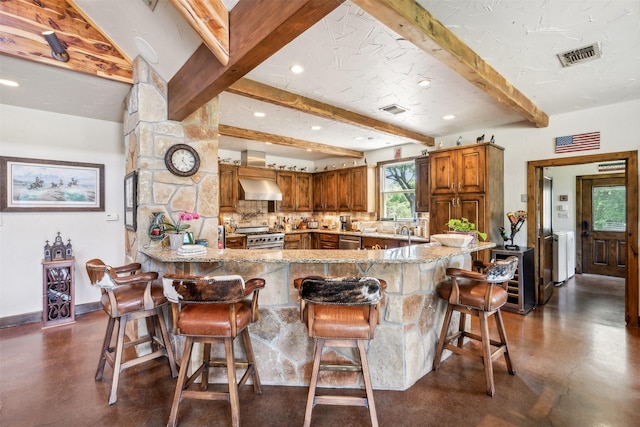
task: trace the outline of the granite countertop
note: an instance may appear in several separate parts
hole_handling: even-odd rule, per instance
[[[408,241],[408,236],[404,235],[387,233],[378,233],[380,232],[367,233],[360,231],[344,231],[337,229],[327,229],[320,228],[316,229],[299,229],[293,230],[283,233],[287,235],[293,234],[314,233],[333,234],[354,236],[371,237],[384,238],[404,241]],[[417,236],[411,235],[411,241],[424,243],[429,242],[429,239],[421,236]],[[225,234],[227,238],[239,237],[244,237],[246,234],[234,233]]]
[[[420,263],[450,257],[454,255],[479,251],[493,248],[497,244],[490,242],[481,242],[476,245],[463,248],[446,247],[436,243],[425,243],[406,247],[381,250],[261,250],[243,250],[206,248],[206,254],[182,256],[169,248],[144,248],[140,250],[143,254],[162,262],[221,262],[230,261],[276,263],[359,263],[363,262],[372,263]]]

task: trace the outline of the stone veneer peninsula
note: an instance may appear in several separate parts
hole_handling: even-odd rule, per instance
[[[385,280],[387,284],[380,324],[368,346],[368,357],[374,389],[406,390],[431,370],[437,339],[443,320],[446,303],[437,297],[436,290],[439,283],[446,279],[445,271],[447,267],[471,268],[471,253],[492,248],[495,243],[480,243],[476,246],[467,248],[451,248],[431,243],[386,250],[277,250],[207,249],[207,254],[183,257],[168,248],[141,249],[141,257],[145,270],[197,275],[215,275],[238,274],[245,278],[260,277],[266,279],[266,288],[259,293],[260,320],[249,327],[262,383],[266,384],[304,386],[309,383],[313,353],[313,342],[299,318],[299,303],[297,291],[293,285],[293,279],[313,275],[336,276],[370,276]],[[324,377],[334,387],[356,387],[361,381],[356,372],[333,372]],[[331,355],[337,363],[353,359],[353,353],[334,351]],[[220,372],[220,379],[226,379],[224,372]],[[182,346],[174,342],[179,353]]]

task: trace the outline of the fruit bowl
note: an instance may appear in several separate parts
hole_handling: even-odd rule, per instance
[[[464,247],[468,246],[473,239],[474,235],[456,234],[436,234],[431,236],[431,238],[436,240],[440,243],[445,246],[452,247]]]

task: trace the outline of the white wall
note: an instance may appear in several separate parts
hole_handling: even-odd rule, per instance
[[[0,155],[5,156],[105,164],[105,212],[35,213],[0,212],[0,318],[42,311],[42,267],[43,249],[46,240],[53,242],[59,230],[64,241],[71,239],[76,259],[76,271],[75,280],[76,304],[98,301],[101,293],[90,285],[84,266],[87,260],[96,257],[114,265],[121,265],[124,261],[123,194],[124,160],[123,131],[121,124],[10,106],[0,104]],[[106,221],[106,213],[116,213],[119,217],[119,221]]]

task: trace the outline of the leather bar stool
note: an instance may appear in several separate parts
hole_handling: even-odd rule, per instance
[[[491,264],[481,265],[483,263],[474,262],[475,267],[480,266],[481,271],[477,272],[453,268],[447,268],[446,273],[451,279],[438,288],[439,297],[446,300],[448,304],[433,363],[433,371],[437,370],[440,364],[443,350],[447,349],[457,354],[477,360],[484,364],[487,395],[494,397],[495,393],[492,362],[501,355],[504,355],[508,371],[511,375],[515,375],[508,348],[508,344],[500,309],[507,301],[507,285],[509,280],[513,278],[517,267],[518,261],[517,257],[513,256]],[[479,321],[480,335],[466,330],[466,320],[467,314],[477,317]],[[488,320],[490,316],[494,316],[500,340],[498,341],[491,339],[489,331]],[[454,310],[460,313],[460,321],[458,331],[449,335],[450,324]],[[481,350],[475,350],[464,346],[464,337],[477,341],[481,344]],[[458,341],[454,346],[453,341]]]
[[[375,327],[379,322],[381,304],[386,282],[371,277],[353,278],[311,276],[294,280],[294,285],[299,291],[301,321],[307,326],[309,336],[315,339],[315,348],[312,371],[305,413],[304,426],[310,425],[313,408],[318,404],[335,405],[363,406],[368,408],[372,425],[377,426],[378,422],[364,341],[373,339]],[[362,372],[366,395],[363,397],[316,394],[319,370],[354,370]],[[334,365],[322,363],[322,352],[325,347],[350,347],[358,349],[361,364],[344,364]]]
[[[240,426],[238,387],[251,377],[254,393],[261,394],[262,390],[248,328],[249,324],[258,320],[258,293],[265,285],[264,279],[256,278],[245,281],[238,275],[209,277],[165,274],[163,280],[165,294],[172,304],[174,332],[186,337],[180,370],[168,423],[172,427],[176,425],[179,405],[182,399],[226,400],[230,402],[231,410],[231,426]],[[209,367],[226,367],[228,380],[228,392],[209,391]],[[203,361],[193,374],[187,375],[190,367],[194,343],[202,343],[204,348]],[[238,336],[242,336],[246,360],[237,360],[234,353],[234,339]],[[211,344],[224,344],[226,358],[222,360],[211,360]],[[237,368],[246,369],[239,382],[237,382]],[[199,375],[201,379],[201,385],[190,387]]]
[[[160,357],[167,357],[173,379],[177,376],[176,365],[162,310],[167,301],[163,294],[162,285],[152,283],[159,277],[156,272],[140,273],[140,263],[134,263],[118,267],[111,267],[99,259],[92,259],[86,263],[86,268],[91,284],[101,289],[101,302],[103,309],[109,316],[107,328],[95,377],[97,381],[102,380],[106,361],[113,367],[112,385],[108,401],[109,405],[116,403],[118,386],[120,374],[123,370]],[[146,319],[148,335],[125,342],[125,332],[127,323],[139,319]],[[124,360],[124,350],[145,343],[151,343],[151,353]],[[118,323],[117,336],[115,347],[111,345],[112,337],[116,321]],[[155,334],[159,327],[160,335]]]

